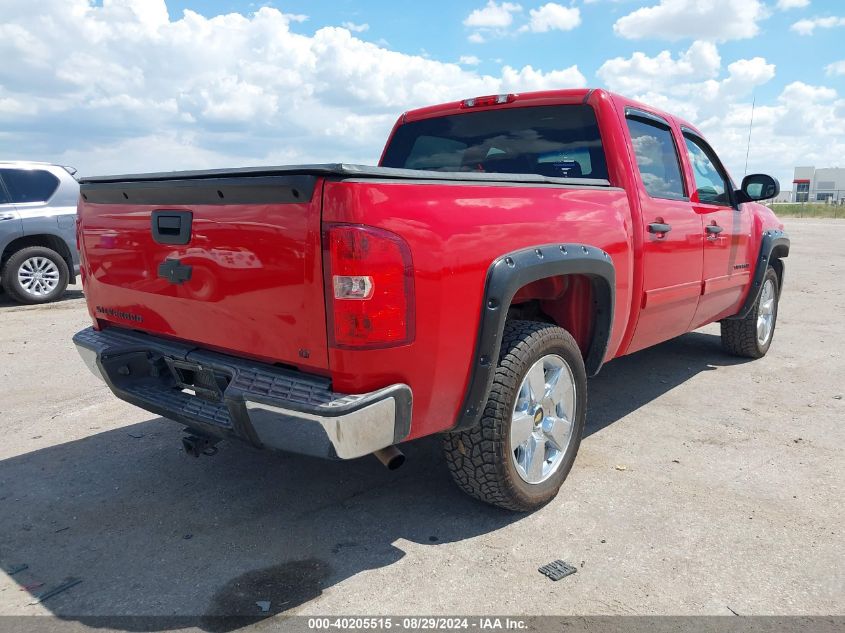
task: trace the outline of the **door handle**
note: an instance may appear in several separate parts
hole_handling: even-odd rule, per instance
[[[714,237],[721,233],[724,229],[720,226],[713,224],[715,225],[710,225],[706,226],[706,230],[709,235],[710,236]]]
[[[655,234],[665,234],[671,231],[671,225],[664,223],[650,223],[648,226],[648,232]]]

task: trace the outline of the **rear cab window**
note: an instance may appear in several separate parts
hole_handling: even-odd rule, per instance
[[[59,180],[56,176],[43,169],[2,168],[0,172],[0,177],[5,185],[11,202],[16,204],[46,202],[51,198],[58,188]]]
[[[686,200],[687,196],[684,185],[678,152],[671,129],[664,123],[657,119],[635,113],[627,113],[626,118],[638,169],[645,189],[650,197],[677,200]]]
[[[492,110],[479,110],[406,123],[397,129],[385,152],[381,166],[406,169],[457,172],[531,174],[559,178],[581,178],[606,180],[608,176],[607,165],[594,111],[590,105],[572,105],[515,107]]]

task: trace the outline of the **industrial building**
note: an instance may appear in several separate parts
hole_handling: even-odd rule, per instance
[[[794,171],[792,202],[834,203],[845,204],[845,168],[823,168],[817,169],[811,166],[805,167],[796,167]]]

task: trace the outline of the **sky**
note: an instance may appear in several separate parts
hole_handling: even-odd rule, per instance
[[[0,0],[0,159],[42,160],[75,166],[83,174],[322,162],[376,163],[394,120],[407,109],[479,95],[572,87],[605,87],[688,119],[703,131],[737,180],[745,173],[752,108],[755,104],[747,171],[771,173],[789,190],[795,165],[845,166],[845,3],[838,0],[564,0],[560,2],[476,0],[401,2],[381,0],[278,0],[264,3],[227,0]]]

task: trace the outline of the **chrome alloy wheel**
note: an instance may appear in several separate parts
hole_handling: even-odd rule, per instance
[[[539,484],[551,477],[559,468],[573,435],[576,406],[576,388],[573,373],[563,358],[555,354],[550,354],[541,358],[531,366],[520,386],[511,419],[510,446],[513,463],[520,477],[529,484]]]
[[[24,261],[18,270],[18,280],[24,291],[31,295],[40,297],[50,294],[58,287],[60,280],[59,269],[53,261],[43,256],[35,256]]]
[[[760,346],[765,346],[771,337],[774,326],[775,316],[775,303],[776,299],[774,283],[771,279],[767,279],[764,284],[759,301],[760,301],[757,320],[757,341]]]

